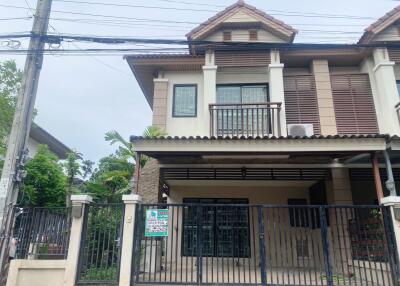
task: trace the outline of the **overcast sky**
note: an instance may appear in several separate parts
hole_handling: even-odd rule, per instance
[[[60,56],[46,55],[41,75],[36,104],[38,114],[35,121],[45,129],[68,146],[82,152],[84,157],[95,161],[113,152],[115,148],[104,141],[104,134],[110,130],[117,130],[124,136],[141,134],[146,127],[151,124],[151,111],[137,83],[126,62],[121,55],[109,56],[76,56],[66,55]],[[121,7],[59,1],[54,0],[50,32],[94,35],[160,38],[181,38],[196,25],[188,24],[149,22],[133,22],[134,20],[119,20],[110,18],[61,13],[63,11],[134,18],[201,23],[223,8],[218,6],[228,6],[235,1],[223,0],[214,1],[208,0],[72,0],[83,2],[98,2],[118,4],[141,5],[172,8],[206,10],[211,11],[198,11]],[[365,27],[400,3],[397,1],[389,0],[249,0],[246,2],[259,8],[299,30],[296,42],[356,42]],[[31,18],[22,20],[0,21],[0,34],[30,31],[32,22]],[[0,19],[33,15],[30,10],[0,7]],[[9,5],[35,8],[36,0],[1,0],[0,5]],[[13,55],[0,55],[0,60],[16,59],[18,66],[23,69],[25,57]],[[321,16],[310,13],[360,16],[336,18],[329,16]],[[290,12],[307,13],[307,17],[295,16]],[[62,48],[75,48],[74,44],[64,43]],[[76,43],[80,48],[95,47],[87,44]],[[181,2],[193,2],[198,4],[185,4]],[[27,48],[27,43],[23,42],[22,48]]]

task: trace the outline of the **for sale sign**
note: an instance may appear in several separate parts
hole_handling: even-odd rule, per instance
[[[151,209],[146,211],[145,236],[148,237],[163,237],[168,236],[168,209]]]

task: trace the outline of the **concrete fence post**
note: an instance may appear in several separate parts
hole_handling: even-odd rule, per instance
[[[396,245],[397,245],[397,255],[400,262],[400,251],[399,253],[400,245],[400,221],[396,217],[395,213],[395,209],[396,209],[400,208],[400,196],[389,196],[381,199],[381,205],[390,207],[391,214],[393,227]]]
[[[85,222],[84,219],[85,210],[92,201],[92,197],[88,195],[71,195],[72,209],[71,214],[72,218],[70,236],[66,266],[64,280],[64,286],[74,286],[76,282],[76,279],[78,271],[79,256],[80,252],[81,243],[83,227]]]
[[[132,273],[132,263],[134,235],[135,215],[137,206],[142,200],[141,196],[134,194],[127,195],[123,195],[122,199],[125,205],[125,210],[123,230],[122,246],[121,255],[120,268],[119,285],[122,286],[131,285]]]

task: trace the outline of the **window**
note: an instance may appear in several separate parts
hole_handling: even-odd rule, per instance
[[[173,117],[197,117],[197,85],[174,85],[173,104]]]
[[[223,34],[223,41],[231,41],[232,39],[232,35],[231,31],[224,31]]]
[[[396,83],[399,96],[400,94],[400,80],[396,80]]]
[[[309,256],[308,239],[306,238],[300,238],[296,239],[296,250],[297,258],[308,258]]]
[[[269,122],[270,112],[268,109],[263,110],[255,109],[251,109],[257,107],[247,105],[246,107],[234,105],[235,104],[248,103],[267,103],[269,100],[267,84],[254,84],[252,85],[221,85],[217,86],[217,94],[216,96],[217,104],[234,104],[231,106],[224,106],[225,111],[216,112],[217,120],[217,135],[222,134],[247,133],[251,134],[254,133],[264,134],[265,133],[263,129],[271,130],[270,126],[262,126],[261,122]]]
[[[221,257],[250,257],[250,251],[249,216],[249,211],[248,207],[240,206],[237,207],[233,206],[220,206],[216,207],[212,206],[204,206],[202,209],[201,229],[202,237],[202,253],[204,256]],[[197,207],[185,207],[183,214],[183,256],[197,256]],[[207,204],[248,204],[248,199],[201,199],[192,198],[183,200],[184,203]]]
[[[258,31],[256,30],[249,30],[249,40],[252,41],[257,41],[258,39]]]
[[[289,214],[290,226],[293,227],[309,227],[309,220],[307,208],[301,207],[295,207],[298,206],[303,206],[307,205],[307,200],[305,199],[288,199],[289,210]]]

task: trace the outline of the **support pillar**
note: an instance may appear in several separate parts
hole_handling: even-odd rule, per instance
[[[382,199],[384,196],[382,188],[382,184],[380,175],[379,166],[377,155],[377,153],[372,153],[371,156],[372,165],[373,169],[374,179],[376,191],[378,202],[380,203]]]
[[[213,51],[207,51],[205,55],[205,64],[203,67],[203,78],[204,82],[203,97],[203,103],[200,102],[200,106],[203,108],[200,111],[204,119],[202,123],[203,129],[202,134],[209,135],[211,134],[210,125],[210,117],[209,104],[213,104],[216,103],[216,79],[217,67],[215,64],[215,56]]]
[[[86,218],[85,214],[87,210],[88,205],[92,202],[92,197],[88,195],[72,195],[71,197],[72,209],[71,213],[72,219],[70,237],[68,249],[68,254],[66,263],[66,267],[64,279],[64,286],[75,286],[76,281],[78,272],[78,268],[80,252],[82,241],[82,233],[84,229],[85,219]]]
[[[123,230],[122,246],[121,253],[120,270],[119,285],[122,286],[131,285],[132,274],[132,266],[133,256],[134,231],[135,219],[136,209],[141,201],[142,200],[140,196],[135,194],[128,195],[123,195],[122,199],[125,205],[125,212]]]
[[[400,260],[400,254],[399,250],[400,244],[400,221],[395,218],[395,209],[396,209],[400,208],[400,196],[387,196],[389,197],[384,197],[381,201],[381,205],[385,206],[390,208],[391,216],[392,221],[391,222],[393,226],[393,235],[395,236],[395,240],[397,248],[397,255],[399,262]]]
[[[280,132],[282,136],[287,136],[286,114],[285,109],[284,87],[283,76],[283,72],[284,64],[280,63],[280,56],[279,51],[275,50],[271,50],[271,64],[268,66],[269,82],[270,102],[281,102],[280,119],[280,128],[281,128]],[[277,130],[277,126],[275,126],[274,130]],[[276,136],[279,134],[272,134]]]
[[[385,150],[384,152],[383,150],[383,154],[385,161],[387,172],[387,176],[388,180],[385,182],[387,190],[390,192],[390,196],[394,196],[393,197],[397,196],[397,194],[395,184],[392,167],[391,165],[389,153]]]
[[[395,105],[399,102],[399,98],[394,71],[394,67],[395,63],[390,61],[387,50],[386,48],[375,48],[373,52],[374,65],[373,72],[375,79],[375,84],[381,104],[381,110],[377,112],[377,116],[381,117],[379,129],[381,134],[399,135],[400,131],[399,120],[395,107]]]

